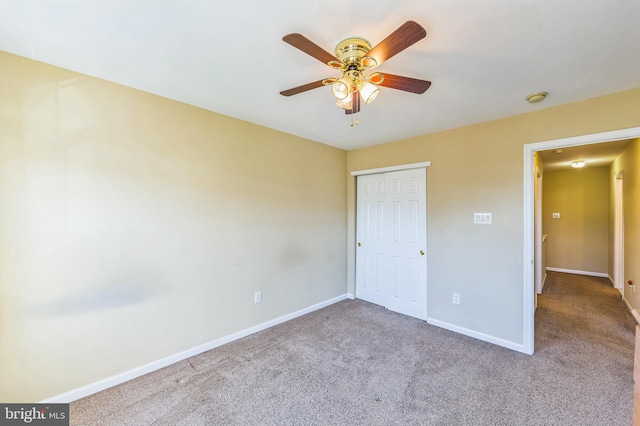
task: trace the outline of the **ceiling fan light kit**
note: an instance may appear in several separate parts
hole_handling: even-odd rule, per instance
[[[371,45],[367,40],[360,38],[348,38],[339,43],[335,50],[335,57],[338,59],[327,62],[329,66],[334,69],[340,70],[341,74],[340,78],[334,80],[332,84],[332,93],[337,100],[336,104],[346,111],[353,111],[353,98],[360,95],[367,104],[374,100],[379,92],[378,88],[369,82],[369,78],[364,74],[364,70],[377,66],[377,62],[374,58],[365,55],[371,50]]]
[[[293,33],[283,37],[284,41],[324,63],[333,69],[341,72],[341,76],[327,78],[280,92],[284,96],[289,96],[323,86],[331,86],[332,93],[337,100],[336,104],[348,114],[355,114],[359,112],[361,99],[367,104],[371,103],[378,95],[380,91],[379,86],[386,87],[418,94],[424,93],[432,83],[428,81],[378,72],[373,72],[368,75],[364,72],[381,65],[385,61],[418,41],[426,36],[426,30],[414,21],[407,21],[401,26],[376,46],[372,48],[370,43],[362,38],[348,38],[339,43],[335,50],[335,55],[332,55],[299,33]]]

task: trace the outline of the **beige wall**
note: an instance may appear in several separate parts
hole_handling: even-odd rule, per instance
[[[592,168],[587,167],[580,169],[576,169],[548,172],[544,174],[543,207],[543,231],[549,235],[547,242],[547,267],[603,274],[608,274],[609,246],[609,189],[610,183],[608,167]],[[553,212],[560,213],[560,219],[552,219]]]
[[[623,175],[624,209],[624,281],[633,280],[636,284],[640,284],[640,264],[638,260],[640,256],[640,173],[637,169],[640,165],[640,138],[631,141],[625,150],[616,158],[611,166],[609,175],[610,183],[610,190],[613,194],[614,177],[622,171]],[[636,293],[632,292],[631,288],[624,284],[624,297],[634,309],[640,309],[640,285],[637,286]],[[613,256],[613,240],[611,240],[611,253]],[[613,235],[613,215],[612,213],[611,228]],[[613,264],[613,257],[610,262]]]
[[[346,152],[162,98],[0,52],[0,390],[0,401],[37,401],[66,392],[346,293]],[[255,305],[252,296],[261,289],[263,302]]]
[[[526,114],[348,152],[348,170],[352,171],[426,161],[433,162],[427,173],[428,221],[428,316],[440,322],[518,344],[523,344],[524,334],[523,275],[523,226],[523,144],[640,126],[640,88],[571,104],[549,108]],[[348,178],[349,216],[349,290],[355,289],[355,199],[354,178]],[[493,212],[493,226],[482,226],[473,224],[473,212]],[[452,305],[452,292],[461,293],[461,305]]]

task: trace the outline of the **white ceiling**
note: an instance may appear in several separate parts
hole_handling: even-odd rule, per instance
[[[640,86],[640,0],[429,0],[322,1],[278,0],[267,1],[249,0],[222,1],[210,0],[113,0],[98,2],[83,0],[0,0],[0,50],[13,53],[118,83],[333,146],[351,149],[509,116]],[[377,70],[432,81],[431,89],[420,95],[384,88],[374,103],[362,107],[359,126],[350,127],[350,117],[337,107],[327,86],[287,98],[278,93],[283,90],[337,74],[333,70],[282,41],[283,35],[298,31],[332,54],[336,44],[347,37],[362,36],[375,45],[407,20],[415,20],[427,29],[427,37],[381,65]],[[530,105],[524,99],[528,93],[545,90],[551,93],[543,103]]]
[[[629,144],[631,140],[620,140],[611,142],[583,145],[566,147],[559,149],[552,149],[539,152],[543,163],[543,168],[544,172],[564,170],[572,170],[571,163],[577,161],[584,161],[589,168],[608,167],[615,159]]]

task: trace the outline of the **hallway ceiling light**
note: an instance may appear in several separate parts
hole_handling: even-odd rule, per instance
[[[582,161],[575,161],[571,163],[571,166],[574,168],[581,168],[585,166],[586,164],[586,162],[581,160]]]

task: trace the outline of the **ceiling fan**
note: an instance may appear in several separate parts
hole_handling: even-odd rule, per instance
[[[335,50],[335,56],[326,51],[299,33],[289,34],[283,37],[284,41],[324,63],[333,69],[341,71],[340,78],[327,78],[309,83],[280,92],[284,96],[290,96],[323,86],[330,86],[340,108],[344,109],[346,114],[354,114],[360,111],[360,98],[366,103],[372,102],[379,93],[379,86],[420,94],[424,93],[431,85],[430,81],[423,80],[386,73],[374,72],[367,75],[365,72],[380,65],[385,61],[409,47],[426,36],[426,30],[415,21],[407,21],[376,46],[372,48],[367,40],[360,38],[348,38],[339,43]]]

